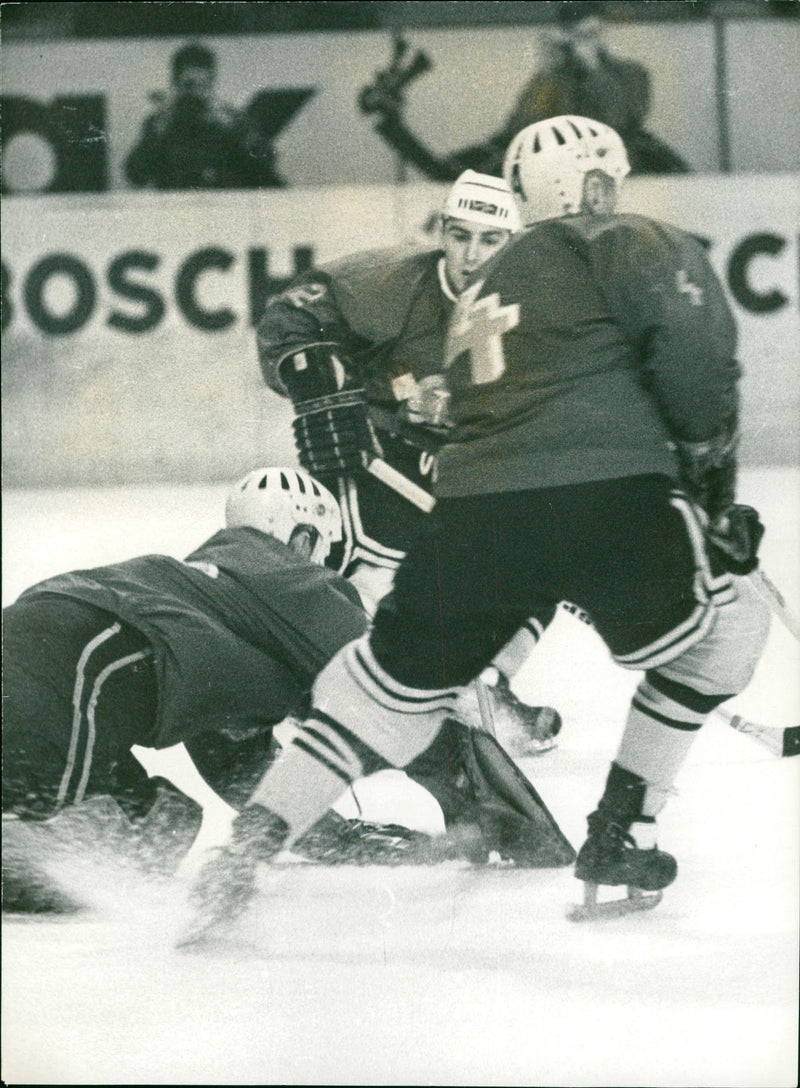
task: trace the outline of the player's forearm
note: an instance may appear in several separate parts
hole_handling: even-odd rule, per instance
[[[661,357],[650,365],[650,390],[657,402],[671,438],[676,441],[697,443],[712,440],[737,420],[739,401],[738,383],[739,367],[734,359],[684,345],[663,345]]]

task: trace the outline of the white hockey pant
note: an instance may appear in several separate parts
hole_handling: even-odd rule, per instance
[[[767,640],[771,615],[747,578],[734,578],[735,597],[715,607],[712,625],[692,645],[685,647],[673,658],[646,672],[635,693],[615,762],[645,779],[648,784],[643,815],[656,816],[674,791],[674,782],[698,731],[710,712],[723,701],[741,692],[750,682]]]

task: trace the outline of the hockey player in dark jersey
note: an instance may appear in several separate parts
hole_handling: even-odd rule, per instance
[[[314,677],[339,648],[366,631],[367,619],[354,586],[323,565],[332,544],[341,539],[341,517],[334,495],[302,470],[272,468],[253,471],[232,489],[226,507],[226,527],[181,561],[157,554],[51,578],[26,591],[4,611],[3,811],[22,820],[74,827],[51,819],[94,798],[106,799],[99,812],[127,817],[138,839],[165,866],[169,855],[176,864],[199,828],[200,808],[162,779],[151,779],[130,750],[135,744],[160,750],[182,742],[207,782],[230,806],[241,807],[279,750],[272,729],[289,715],[303,714]],[[519,844],[522,829],[516,810],[505,805],[479,772],[466,729],[452,722],[435,746],[406,770],[440,802],[449,836],[436,846],[400,827],[382,829],[331,814],[300,843],[299,853],[329,861],[401,861],[453,855],[484,861],[492,850],[523,864],[543,864],[542,842],[532,851],[527,838]],[[30,902],[31,888],[21,889],[21,900]],[[10,880],[9,855],[4,851],[5,874]],[[7,880],[3,905],[11,903]],[[23,830],[23,849],[32,834]]]
[[[321,565],[342,529],[335,497],[304,473],[274,469],[252,474],[232,491],[226,510],[227,526],[181,562],[163,555],[151,555],[92,570],[69,572],[34,586],[3,612],[3,812],[27,820],[44,821],[67,840],[92,798],[114,799],[93,809],[110,824],[130,821],[128,844],[135,838],[167,864],[188,848],[200,824],[201,808],[161,778],[150,778],[130,750],[133,745],[164,749],[182,741],[207,781],[232,805],[241,804],[275,752],[271,728],[288,714],[302,709],[302,699],[319,669],[346,640],[366,630],[357,591]],[[10,903],[11,862],[4,848],[4,907]],[[22,850],[37,830],[8,830],[7,843],[22,835]],[[30,902],[31,888],[21,888],[21,902]]]
[[[656,819],[706,715],[747,686],[766,641],[769,617],[746,574],[755,567],[763,528],[755,510],[735,503],[738,378],[735,326],[722,290],[701,246],[686,233],[651,219],[615,213],[617,195],[629,167],[622,142],[612,129],[581,117],[560,117],[524,129],[509,147],[505,170],[528,228],[489,264],[463,296],[451,325],[446,357],[454,430],[439,455],[438,503],[400,568],[392,595],[381,603],[371,633],[339,652],[316,680],[308,729],[324,728],[342,769],[370,753],[401,766],[435,735],[455,698],[454,687],[476,675],[525,616],[547,617],[554,600],[568,599],[588,612],[618,664],[643,673],[631,704],[619,748],[575,866],[587,898],[573,918],[652,907],[677,874],[677,861],[656,845]],[[197,916],[190,939],[243,903],[256,866],[304,830],[341,786],[334,773],[323,791],[318,763],[298,746],[265,777],[234,824],[229,847],[208,862],[196,886]],[[628,899],[597,905],[599,886],[628,886]],[[220,892],[234,872],[239,882],[235,898]],[[318,787],[316,799],[298,785],[312,776]]]
[[[520,223],[510,188],[501,179],[466,171],[449,191],[442,213],[440,248],[404,247],[363,252],[303,274],[289,289],[271,300],[257,329],[259,356],[265,380],[273,390],[292,399],[296,413],[294,429],[300,463],[339,495],[344,524],[344,543],[334,557],[339,570],[356,585],[370,613],[390,590],[395,571],[425,518],[420,507],[367,470],[377,457],[409,479],[426,499],[432,487],[435,457],[449,430],[448,395],[442,370],[446,329],[456,301],[472,275],[510,240]],[[524,624],[483,675],[487,707],[513,753],[522,756],[550,750],[561,723],[556,710],[524,706],[512,692],[509,681],[529,655],[542,631],[537,620]],[[472,699],[474,716],[478,708],[474,688],[463,697]]]

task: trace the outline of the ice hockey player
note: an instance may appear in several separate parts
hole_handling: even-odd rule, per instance
[[[738,384],[735,326],[720,285],[701,247],[688,233],[649,218],[615,213],[616,201],[629,164],[616,132],[583,117],[564,116],[524,128],[508,149],[505,171],[528,229],[508,245],[461,301],[452,322],[446,353],[454,431],[439,455],[438,503],[398,571],[393,593],[379,607],[371,633],[340,651],[316,679],[306,730],[322,732],[336,756],[327,769],[300,745],[268,772],[235,822],[229,845],[208,861],[195,886],[197,915],[187,941],[246,904],[255,867],[300,834],[363,763],[379,758],[403,766],[435,735],[453,700],[453,687],[475,676],[524,617],[548,617],[554,600],[571,600],[587,611],[619,665],[644,673],[630,705],[624,732],[574,871],[584,885],[585,903],[574,918],[652,906],[678,873],[675,859],[656,845],[656,819],[706,715],[747,685],[765,644],[769,618],[745,574],[755,567],[763,528],[755,510],[735,503]],[[595,902],[599,886],[628,886],[628,898],[607,905]]]
[[[441,216],[439,248],[400,247],[363,252],[306,273],[268,304],[257,333],[261,367],[267,384],[281,395],[291,397],[295,410],[294,432],[300,464],[339,495],[344,523],[344,547],[336,556],[337,568],[357,586],[366,608],[373,613],[378,601],[389,592],[396,569],[425,517],[417,506],[368,472],[365,465],[378,456],[427,493],[431,490],[436,454],[449,430],[448,397],[442,370],[446,331],[456,300],[476,271],[506,245],[520,226],[512,194],[504,180],[466,170],[449,190]],[[552,748],[562,721],[554,709],[524,706],[508,685],[535,645],[542,629],[536,621],[524,625],[484,674],[488,707],[511,751],[519,755],[539,754]]]
[[[71,833],[95,813],[129,820],[143,862],[178,863],[199,828],[200,808],[162,779],[151,779],[129,749],[135,744],[160,749],[182,742],[209,784],[230,804],[240,808],[276,754],[271,730],[288,715],[304,713],[313,678],[339,648],[366,631],[367,619],[353,585],[323,566],[330,547],[342,537],[339,507],[332,494],[302,470],[273,468],[252,471],[232,489],[226,505],[226,527],[182,561],[158,554],[54,577],[26,591],[4,611],[3,811],[25,821],[45,821],[68,851]],[[437,743],[444,753],[421,757],[407,772],[439,800],[450,836],[430,854],[427,839],[399,827],[384,829],[330,815],[300,845],[300,853],[331,862],[367,860],[394,863],[452,853],[485,862],[493,851],[520,864],[569,864],[569,847],[561,843],[556,861],[530,842],[530,827],[512,799],[509,806],[483,777],[466,730],[452,722]],[[42,840],[8,824],[4,838],[4,906],[31,902],[34,892],[11,872],[22,860],[5,849]],[[513,793],[518,771],[493,744],[494,759],[507,764]],[[52,818],[83,803],[83,812],[59,823]],[[105,799],[100,808],[85,805],[92,799]]]

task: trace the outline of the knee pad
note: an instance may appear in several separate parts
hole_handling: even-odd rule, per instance
[[[407,687],[394,679],[377,663],[370,648],[368,636],[364,636],[341,649],[318,676],[312,692],[313,706],[312,714],[321,712],[343,725],[363,743],[394,767],[403,767],[430,745],[447,717],[452,717],[460,689],[425,690]]]
[[[734,599],[718,606],[712,625],[704,637],[677,657],[657,668],[659,673],[702,694],[732,696],[742,691],[750,681],[766,644],[770,623],[770,612],[746,577],[736,577],[734,581],[736,595]]]

